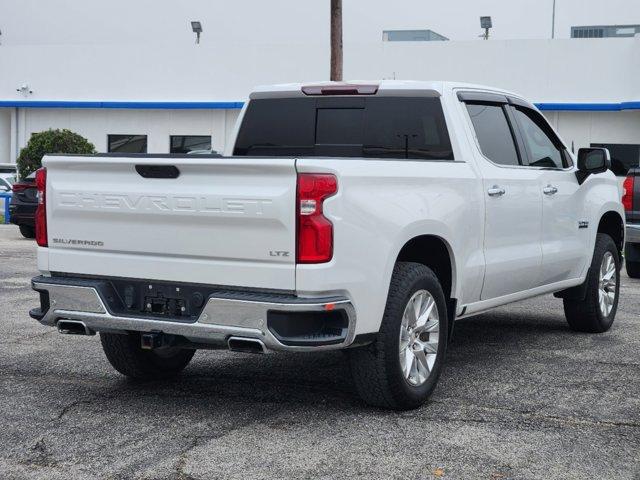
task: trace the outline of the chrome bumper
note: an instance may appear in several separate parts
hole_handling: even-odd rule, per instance
[[[90,331],[118,331],[161,332],[165,334],[182,336],[194,343],[200,343],[225,345],[230,336],[258,339],[270,350],[294,351],[314,351],[344,348],[353,342],[355,334],[355,309],[349,300],[342,298],[296,298],[295,302],[287,303],[280,300],[255,300],[209,297],[199,316],[195,322],[188,323],[149,317],[118,316],[110,313],[96,288],[91,287],[47,282],[45,277],[37,277],[31,281],[34,290],[48,293],[49,309],[30,314],[45,326],[55,326],[60,319],[82,321]],[[288,312],[304,312],[337,311],[342,310],[348,319],[347,334],[342,342],[328,345],[304,346],[285,345],[274,336],[267,326],[267,315],[269,311]]]
[[[627,243],[640,243],[640,224],[626,224],[626,232],[625,239]]]

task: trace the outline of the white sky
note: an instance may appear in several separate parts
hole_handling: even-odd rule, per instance
[[[202,20],[204,31],[201,42],[268,43],[294,42],[321,43],[328,41],[329,0],[0,0],[0,40],[4,45],[86,43],[133,43],[194,42],[189,20]],[[429,28],[454,40],[476,40],[480,34],[479,15],[491,15],[493,19],[492,37],[497,39],[550,38],[552,0],[344,0],[344,44],[380,42],[382,29]],[[598,24],[640,24],[640,0],[557,0],[556,15],[556,38],[568,38],[571,25]]]

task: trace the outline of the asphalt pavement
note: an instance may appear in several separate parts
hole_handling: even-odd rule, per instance
[[[0,479],[279,479],[310,478],[333,479],[363,478],[372,479],[640,479],[640,282],[623,275],[621,302],[612,330],[602,335],[576,334],[567,328],[560,301],[549,295],[457,322],[443,375],[430,402],[418,410],[400,413],[375,409],[362,404],[352,386],[344,353],[257,355],[200,350],[184,373],[176,380],[139,383],[126,380],[112,369],[102,353],[98,337],[63,336],[29,318],[28,310],[37,304],[37,295],[30,288],[30,278],[36,274],[35,242],[21,238],[15,226],[0,227]]]

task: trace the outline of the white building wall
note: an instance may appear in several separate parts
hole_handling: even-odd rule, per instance
[[[9,163],[11,156],[11,109],[4,108],[0,108],[0,163]]]
[[[93,143],[99,152],[107,152],[107,134],[136,134],[147,135],[148,153],[169,153],[169,136],[174,135],[206,135],[212,137],[212,146],[214,150],[222,151],[231,134],[228,130],[237,117],[237,111],[229,110],[144,110],[118,109],[44,109],[22,108],[20,114],[24,121],[22,144],[27,142],[31,134],[52,128],[67,128],[83,136]]]
[[[254,85],[287,82],[311,82],[327,79],[329,58],[326,42],[316,41],[301,43],[280,39],[276,42],[231,41],[215,44],[210,42],[197,46],[191,43],[97,44],[0,45],[0,106],[29,102],[244,102]],[[345,79],[380,79],[453,80],[493,85],[520,93],[535,103],[604,103],[639,102],[640,95],[640,38],[437,42],[382,42],[378,36],[377,41],[354,43],[345,51]],[[6,109],[0,119],[0,162],[13,161],[32,133],[50,128],[69,128],[89,138],[100,152],[106,150],[107,134],[147,134],[149,153],[168,153],[170,135],[212,135],[214,149],[221,151],[230,143],[238,110],[198,110],[31,108],[18,108],[12,118],[8,136]],[[568,144],[575,143],[576,148],[593,143],[640,143],[640,110],[617,112],[545,112]],[[24,95],[15,90],[26,83],[34,93]]]
[[[576,150],[582,147],[588,147],[592,143],[640,144],[640,111],[634,110],[616,112],[585,112],[579,111],[543,112],[549,121],[569,147],[574,144]]]
[[[0,46],[0,100],[55,101],[244,101],[254,86],[266,84],[328,80],[329,46],[323,42],[304,45],[293,42],[287,43],[250,45],[237,43],[198,46],[160,43],[152,45],[58,45]],[[374,42],[357,44],[345,52],[344,79],[364,79],[447,80],[486,84],[518,92],[535,102],[620,102],[640,99],[640,38],[439,42]],[[25,83],[34,93],[24,95],[15,90]]]

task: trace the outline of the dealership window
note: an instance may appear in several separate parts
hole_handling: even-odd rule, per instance
[[[626,176],[629,169],[631,168],[640,166],[640,145],[636,144],[621,144],[599,143],[591,143],[591,147],[603,147],[609,150],[611,158],[611,170],[618,176]]]
[[[178,135],[174,136],[170,136],[170,153],[188,153],[192,151],[202,151],[211,150],[212,147],[211,136],[189,135]]]
[[[131,135],[115,134],[113,135],[108,135],[108,152],[121,153],[147,153],[147,135]]]

